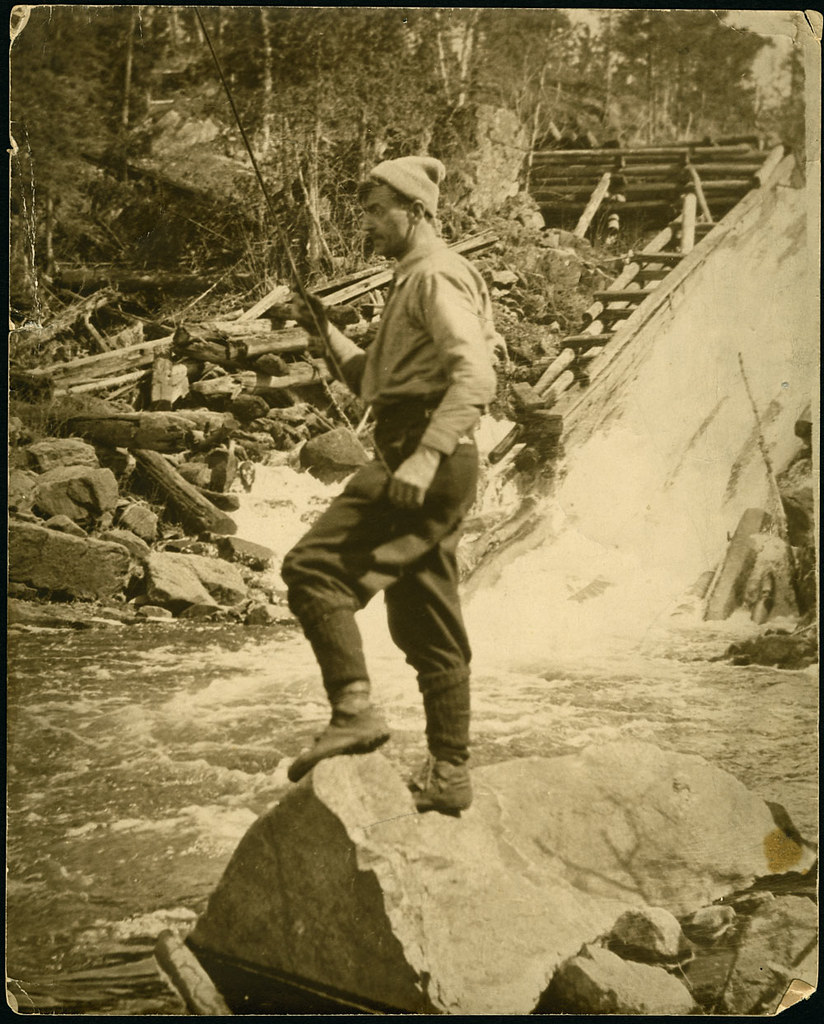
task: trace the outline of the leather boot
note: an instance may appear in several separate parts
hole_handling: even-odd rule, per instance
[[[370,687],[368,681],[358,680],[339,687],[329,694],[332,707],[331,721],[315,741],[311,748],[301,753],[289,767],[287,774],[290,781],[297,782],[320,761],[334,756],[367,753],[378,748],[390,738],[390,733],[383,713],[369,701]]]
[[[472,792],[469,769],[466,762],[455,764],[438,759],[430,754],[426,763],[422,769],[409,783],[409,788],[412,793],[418,812],[422,813],[433,810],[455,817],[460,817],[460,813],[472,804]]]

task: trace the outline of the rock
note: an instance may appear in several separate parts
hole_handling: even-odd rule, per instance
[[[37,475],[30,471],[18,468],[13,468],[9,470],[8,481],[8,491],[7,496],[8,508],[13,511],[30,511],[34,501],[34,494],[38,479]]]
[[[245,625],[256,626],[267,626],[277,624],[280,617],[279,610],[270,604],[266,604],[259,602],[254,602],[247,611],[245,621]]]
[[[811,404],[808,404],[796,420],[794,431],[796,436],[800,438],[806,445],[811,445],[812,429]]]
[[[787,542],[776,534],[753,534],[749,539],[754,556],[752,566],[744,588],[743,603],[751,612],[752,619],[760,624],[775,616],[797,616],[798,612],[793,589],[793,574]]]
[[[335,988],[377,1005],[413,1012],[522,1014],[535,1010],[559,965],[611,930],[625,911],[651,903],[677,913],[744,887],[768,866],[763,843],[775,827],[769,808],[734,779],[701,759],[638,743],[614,743],[555,759],[529,758],[474,770],[475,804],[459,820],[436,814],[417,816],[403,780],[380,753],[323,761],[252,826],[237,848],[191,937],[199,956],[222,955]],[[640,993],[635,972],[633,1008],[648,997],[656,1012],[667,1005],[686,1013],[691,1002],[663,971],[657,971],[654,1004],[646,983]]]
[[[272,565],[275,553],[270,549],[262,545],[235,537],[219,537],[217,541],[217,546],[220,557],[232,562],[237,562],[256,570],[263,571]]]
[[[85,466],[66,466],[48,470],[41,475],[35,489],[35,506],[47,516],[64,515],[77,522],[87,523],[96,519],[102,514],[115,508],[118,500],[118,488],[116,479],[110,470],[92,468]]]
[[[140,618],[153,619],[172,619],[174,614],[168,609],[150,604],[146,604],[141,606],[137,613]]]
[[[814,902],[806,897],[782,897],[762,906],[746,923],[739,933],[734,963],[723,994],[723,1007],[729,1015],[773,1015],[791,980],[798,978],[813,985],[817,983],[815,966],[809,964],[807,976],[800,975],[798,964],[817,943],[818,929],[818,911]]]
[[[210,601],[200,603],[192,604],[181,611],[178,617],[182,619],[192,619],[196,620],[203,619],[210,619],[220,612],[219,606]]]
[[[339,427],[306,441],[300,453],[300,465],[318,479],[325,483],[331,483],[341,480],[369,461],[363,447],[351,430],[345,427]]]
[[[728,647],[724,657],[732,660],[733,664],[740,665],[754,664],[789,669],[800,669],[818,662],[818,646],[814,630],[806,630],[793,634],[769,633],[732,644]]]
[[[514,272],[510,270],[497,270],[492,272],[491,277],[492,283],[497,286],[507,288],[518,282],[518,275]]]
[[[90,629],[93,625],[89,620],[78,615],[77,611],[70,607],[65,607],[58,605],[40,605],[30,602],[12,599],[8,601],[7,614],[8,626],[36,626],[42,628],[57,628]]]
[[[148,506],[138,503],[132,503],[121,512],[118,522],[121,527],[130,531],[149,544],[153,543],[158,537],[158,517]]]
[[[67,516],[63,515],[56,515],[47,520],[44,525],[48,528],[56,530],[78,537],[86,537],[87,535],[85,530]]]
[[[736,918],[736,912],[731,906],[721,905],[715,905],[701,908],[683,919],[681,925],[683,933],[690,941],[703,946],[713,945],[735,926]]]
[[[145,541],[129,530],[123,529],[112,529],[100,534],[100,539],[112,543],[121,544],[139,563],[147,560],[151,554],[151,549]]]
[[[687,944],[679,922],[668,910],[660,907],[642,907],[626,911],[616,922],[609,935],[609,947],[625,959],[652,961],[676,961],[685,951]]]
[[[704,618],[708,620],[726,619],[739,606],[746,579],[748,578],[755,560],[755,550],[751,539],[770,525],[770,517],[766,511],[756,508],[749,508],[743,513],[728,547],[722,566],[708,595]]]
[[[223,561],[217,561],[204,556],[163,552],[153,552],[147,562],[147,596],[150,602],[180,612],[192,605],[204,605],[213,609],[220,604],[234,605],[245,599],[247,591],[241,576],[234,567]]]
[[[672,1015],[689,1014],[695,1011],[694,1000],[685,985],[662,968],[623,960],[615,954],[598,946],[587,945],[581,953],[563,964],[555,975],[542,1003],[543,1012],[574,1012],[580,1014],[649,1014]]]
[[[97,468],[99,464],[97,455],[94,447],[86,442],[78,438],[49,438],[30,445],[27,450],[29,461],[32,466],[39,474],[58,467],[83,466]]]
[[[212,474],[211,470],[205,461],[192,461],[182,463],[177,466],[178,473],[188,482],[199,488],[205,489],[209,489]]]
[[[12,522],[9,533],[9,579],[39,589],[85,599],[96,599],[110,596],[121,590],[127,581],[129,573],[129,555],[121,546],[92,539],[75,537],[39,526]]]
[[[229,404],[229,410],[241,424],[246,424],[260,417],[264,417],[269,414],[270,408],[267,402],[259,396],[241,394]],[[265,369],[259,372],[267,372]]]

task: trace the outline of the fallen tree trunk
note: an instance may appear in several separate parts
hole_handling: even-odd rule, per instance
[[[114,267],[100,267],[96,268],[63,269],[55,277],[56,287],[64,287],[81,293],[90,289],[98,289],[107,285],[114,285],[120,290],[127,292],[150,290],[160,290],[168,294],[184,295],[189,294],[197,294],[210,284],[209,280],[201,275],[183,274],[164,271],[141,273]]]
[[[139,368],[151,366],[156,354],[164,349],[171,348],[172,335],[109,352],[82,357],[66,362],[54,363],[47,366],[26,371],[19,371],[18,376],[34,381],[51,380],[56,386],[69,387],[73,385],[81,385],[120,373]]]
[[[191,384],[191,390],[204,396],[233,398],[242,393],[258,395],[264,398],[278,394],[292,387],[327,381],[331,378],[322,360],[313,360],[311,364],[304,362],[295,363],[292,372],[286,376],[271,376],[253,371],[244,371],[200,381]]]
[[[10,343],[13,348],[22,346],[26,348],[45,345],[61,333],[71,329],[81,318],[89,316],[96,311],[105,307],[115,296],[115,291],[110,288],[105,288],[60,312],[47,326],[28,325],[17,328],[10,333]]]
[[[188,410],[184,413],[170,412],[145,412],[71,417],[65,422],[68,432],[92,442],[113,447],[132,449],[148,449],[160,452],[174,452],[189,448],[195,440],[195,431],[220,437],[227,426],[227,420],[223,414],[204,410]]]
[[[143,449],[135,449],[134,454],[138,466],[149,479],[176,509],[185,526],[194,528],[199,532],[208,532],[224,535],[234,535],[237,531],[237,525],[231,517],[219,509],[194,486],[188,483],[166,459],[159,452]]]

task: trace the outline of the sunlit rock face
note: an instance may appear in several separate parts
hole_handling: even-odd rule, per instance
[[[403,779],[381,753],[323,761],[273,809],[258,819],[240,843],[192,936],[195,948],[230,956],[265,969],[302,978],[372,1003],[415,1012],[478,1013],[527,1013],[540,1004],[558,968],[586,945],[606,938],[627,909],[652,906],[682,915],[775,870],[776,826],[770,807],[731,776],[700,759],[638,742],[604,744],[570,756],[515,760],[474,770],[475,803],[461,818],[416,814]],[[784,835],[784,870],[802,870],[811,863],[806,847]],[[689,1006],[687,994],[672,1005]]]

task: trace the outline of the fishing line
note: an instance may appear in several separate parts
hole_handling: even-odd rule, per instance
[[[289,240],[268,191],[250,143],[243,126],[234,98],[199,8],[195,7],[195,13],[227,97],[238,128],[268,208],[286,257],[298,294],[309,311],[315,326],[316,331],[323,344],[324,352],[339,380],[345,381],[345,377],[336,355],[333,351],[327,328],[320,320],[312,304],[312,300],[303,282],[295,260]],[[359,440],[348,418],[325,381],[321,380],[327,395],[338,413]],[[389,473],[388,466],[375,445],[375,455]]]

